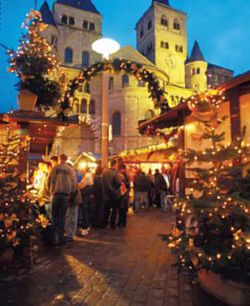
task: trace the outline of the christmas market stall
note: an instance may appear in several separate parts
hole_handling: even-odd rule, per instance
[[[250,241],[249,237],[250,225],[249,167],[249,121],[246,116],[249,112],[249,88],[250,74],[247,73],[232,80],[223,87],[215,90],[208,90],[190,97],[185,103],[176,108],[189,110],[181,117],[182,124],[179,128],[180,141],[183,151],[181,164],[183,193],[174,206],[177,216],[176,228],[166,238],[168,245],[177,256],[181,269],[187,269],[200,283],[204,289],[229,305],[236,306],[246,306],[250,304],[249,290],[250,286]],[[167,113],[151,120],[150,124],[158,129],[175,124],[172,120],[172,116],[176,109],[172,109]],[[141,130],[149,128],[149,121],[140,125]],[[176,115],[175,120],[179,120]]]
[[[0,264],[10,263],[14,256],[21,255],[29,240],[30,235],[33,230],[34,224],[43,227],[47,225],[47,220],[40,215],[34,220],[30,214],[31,208],[35,200],[34,195],[28,190],[27,186],[31,183],[30,179],[33,172],[31,167],[34,157],[37,161],[41,161],[43,156],[47,155],[57,135],[57,131],[58,127],[68,125],[76,126],[79,123],[77,118],[69,118],[67,122],[63,122],[55,118],[48,118],[39,112],[21,111],[16,111],[8,114],[0,114],[0,121],[0,197]]]

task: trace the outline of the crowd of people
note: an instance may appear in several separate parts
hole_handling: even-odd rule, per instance
[[[43,211],[51,222],[51,230],[53,237],[53,244],[58,245],[63,245],[67,242],[73,241],[77,234],[84,236],[88,235],[91,228],[109,228],[114,230],[118,227],[126,227],[129,204],[133,205],[134,212],[146,211],[151,207],[159,207],[164,212],[168,209],[170,201],[169,200],[172,196],[172,170],[170,166],[161,169],[161,172],[156,168],[154,175],[150,169],[147,175],[140,169],[136,169],[135,173],[132,177],[129,175],[125,165],[114,160],[111,161],[110,168],[102,168],[99,164],[94,173],[91,169],[85,168],[78,170],[65,154],[61,154],[59,157],[55,156],[51,157],[48,163],[44,162],[40,163],[33,183],[34,188],[37,190],[38,198],[47,200],[40,201]],[[131,188],[133,188],[133,200],[130,201]]]

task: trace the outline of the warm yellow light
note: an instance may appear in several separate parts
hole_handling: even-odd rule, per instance
[[[109,55],[114,53],[118,51],[120,48],[120,44],[114,40],[109,38],[103,38],[96,40],[92,45],[92,49],[96,52],[100,54],[102,54],[105,59],[109,59]]]
[[[81,162],[79,165],[80,169],[85,169],[87,167],[87,163],[85,162]]]

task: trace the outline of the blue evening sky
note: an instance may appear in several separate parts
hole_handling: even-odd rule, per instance
[[[249,54],[250,44],[250,0],[170,0],[171,5],[175,8],[183,11],[188,14],[188,44],[189,52],[192,47],[194,40],[197,39],[205,57],[209,62],[229,68],[234,70],[236,75],[244,72],[250,69],[250,58]],[[103,32],[104,36],[112,37],[121,43],[122,47],[128,44],[135,46],[136,41],[134,28],[137,21],[150,5],[151,0],[93,0],[97,7],[103,16]],[[25,14],[34,6],[34,0],[0,0],[2,8],[0,12],[0,42],[8,47],[17,47],[21,31],[21,24],[25,18]],[[14,75],[7,73],[7,63],[4,50],[0,47],[0,113],[16,107],[16,92],[14,86],[17,80]],[[38,0],[38,6],[39,8],[44,0]],[[51,7],[54,0],[47,0]]]

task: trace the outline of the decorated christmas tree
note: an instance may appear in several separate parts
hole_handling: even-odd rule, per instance
[[[31,10],[22,26],[26,31],[21,40],[17,51],[9,50],[7,52],[10,57],[9,61],[10,65],[9,72],[15,73],[21,79],[17,86],[19,90],[25,89],[32,92],[38,96],[37,106],[54,106],[61,96],[61,87],[59,83],[51,78],[52,73],[56,71],[59,67],[58,61],[55,55],[53,54],[51,45],[48,42],[42,35],[42,33],[47,26],[42,21],[40,12]]]
[[[7,247],[16,247],[26,240],[28,232],[29,232],[32,226],[29,214],[30,205],[25,188],[26,186],[26,168],[23,164],[23,158],[27,153],[29,142],[28,138],[22,138],[17,135],[11,135],[8,127],[7,127],[5,136],[1,135],[0,154],[0,251]]]
[[[183,199],[178,199],[175,205],[177,213],[177,227],[167,238],[168,244],[178,255],[180,267],[185,267],[195,272],[206,270],[220,275],[224,278],[250,285],[250,204],[249,191],[245,192],[249,182],[249,176],[242,178],[242,174],[249,161],[249,146],[244,143],[244,133],[230,144],[225,144],[225,134],[220,127],[226,118],[219,115],[219,105],[225,101],[221,92],[210,91],[191,98],[189,104],[195,118],[203,127],[201,138],[205,148],[201,150],[189,149],[184,153],[185,170],[192,174],[192,182],[189,187],[189,194]]]

